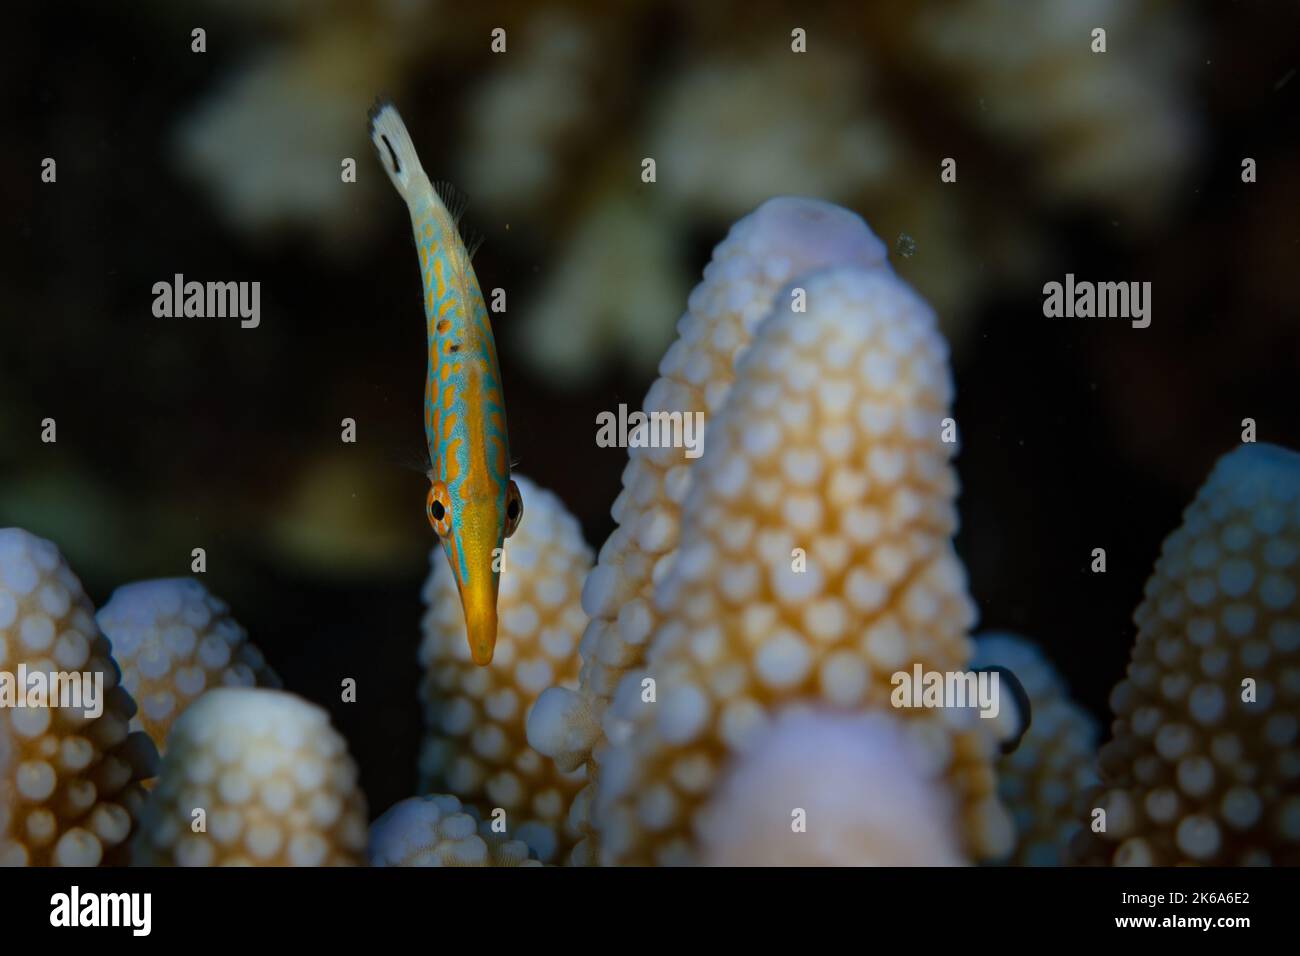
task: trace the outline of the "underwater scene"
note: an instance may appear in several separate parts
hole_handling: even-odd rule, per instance
[[[865,3],[368,0],[16,3],[0,42],[4,126],[0,365],[0,865],[20,867],[1288,867],[1300,863],[1300,7],[1146,0],[887,0]],[[48,915],[53,926],[107,925],[75,887]]]

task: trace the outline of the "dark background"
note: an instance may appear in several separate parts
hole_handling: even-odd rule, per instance
[[[188,575],[191,547],[208,550],[207,587],[225,599],[290,689],[328,708],[357,756],[374,815],[415,790],[420,596],[433,537],[424,517],[420,407],[425,358],[417,272],[405,213],[371,155],[361,106],[345,151],[320,156],[320,167],[347,196],[318,222],[310,211],[252,227],[226,214],[222,197],[178,157],[177,129],[256,58],[306,43],[334,19],[343,38],[320,68],[363,102],[384,91],[398,100],[431,175],[457,170],[475,91],[546,29],[525,4],[463,6],[396,31],[371,4],[335,4],[196,4],[15,4],[0,43],[4,141],[0,167],[0,520],[56,541],[99,606],[117,586],[139,578]],[[1300,4],[1243,3],[1149,4],[1151,18],[1176,15],[1190,36],[1183,66],[1169,75],[1195,136],[1164,184],[1159,213],[1132,213],[1124,198],[1065,196],[1036,185],[1036,170],[1055,149],[1048,122],[1032,148],[989,132],[957,83],[917,62],[900,8],[827,7],[811,36],[872,60],[879,120],[905,140],[926,171],[882,192],[827,196],[858,210],[892,248],[900,231],[917,238],[916,257],[894,262],[938,307],[953,338],[962,525],[957,542],[985,628],[1018,631],[1039,640],[1083,704],[1104,721],[1107,693],[1123,672],[1133,637],[1131,618],[1160,547],[1217,457],[1239,442],[1243,417],[1256,418],[1260,440],[1300,448],[1296,385],[1300,359],[1300,76]],[[628,156],[628,192],[654,203],[637,181],[641,133],[670,78],[737,45],[788,50],[790,25],[810,19],[774,3],[703,15],[686,4],[628,4],[614,21],[587,4],[549,5],[600,34],[589,126],[566,144],[560,185],[514,217],[507,202],[469,208],[468,221],[488,239],[475,261],[483,287],[507,286],[511,309],[495,320],[518,470],[555,491],[577,515],[594,549],[608,536],[625,453],[593,444],[595,414],[643,398],[659,354],[603,353],[572,378],[537,369],[519,331],[582,216],[606,195],[587,188],[595,167]],[[1046,320],[1040,288],[1068,272],[1083,280],[1153,282],[1153,325],[1140,331],[1121,320]],[[237,320],[153,318],[151,286],[180,272],[193,279],[261,281],[262,328],[242,331]],[[928,257],[938,243],[908,221],[907,190],[922,190],[964,217],[957,248],[970,275],[955,306],[938,291],[951,265]],[[277,168],[286,138],[309,137],[314,113],[253,128],[223,176],[321,174]],[[687,290],[740,210],[683,217],[672,236]],[[1010,222],[1034,252],[1017,268],[994,261],[988,238]],[[1036,41],[1033,15],[1005,40],[1008,59]],[[492,60],[486,34],[496,24],[508,28],[514,53]],[[938,186],[938,157],[959,156],[959,183]],[[355,156],[362,184],[338,183],[339,156]],[[405,31],[402,69],[384,68],[387,44]],[[360,444],[340,444],[339,419],[358,419]],[[40,183],[42,157],[58,159],[58,184]],[[338,701],[343,677],[358,679],[358,703]],[[190,29],[206,28],[208,53],[190,53]],[[1089,573],[1092,548],[1107,549],[1108,573]],[[57,419],[58,444],[40,443],[42,418]],[[1258,183],[1240,182],[1243,156],[1258,160]]]

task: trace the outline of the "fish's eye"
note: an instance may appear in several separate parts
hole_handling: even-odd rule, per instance
[[[450,532],[449,500],[445,486],[440,482],[434,482],[429,489],[426,501],[426,512],[431,525],[437,534],[442,537],[446,537]]]
[[[506,511],[505,537],[510,537],[517,528],[522,516],[523,508],[522,499],[516,483],[511,479],[507,490]]]

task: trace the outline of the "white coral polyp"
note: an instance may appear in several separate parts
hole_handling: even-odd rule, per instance
[[[352,865],[362,863],[366,842],[366,803],[357,781],[357,771],[342,737],[331,727],[326,711],[289,693],[262,688],[219,688],[203,694],[175,722],[157,783],[146,804],[134,850],[134,862],[143,865],[211,866],[215,865],[292,866]]]
[[[587,776],[580,762],[561,768],[532,748],[527,732],[528,713],[546,686],[555,683],[549,694],[574,694],[578,675],[578,642],[585,622],[578,596],[593,559],[577,522],[554,494],[516,474],[525,513],[514,535],[506,540],[498,596],[499,633],[492,666],[476,666],[469,653],[462,607],[450,569],[440,546],[431,553],[432,571],[423,593],[427,604],[420,660],[426,671],[420,690],[428,730],[420,759],[421,789],[453,792],[486,819],[497,807],[505,810],[508,833],[525,840],[542,861],[567,852],[577,837],[567,820],[568,807]]]
[[[884,713],[862,714],[794,709],[777,715],[735,761],[696,820],[703,864],[733,866],[941,866],[965,864],[952,796],[903,721]]]
[[[228,605],[214,596],[195,578],[142,581],[118,588],[97,615],[97,622],[113,644],[114,655],[122,671],[122,683],[140,707],[130,726],[147,731],[161,753],[165,748],[167,734],[176,717],[202,692],[217,687],[281,686],[279,678],[271,671],[259,649],[247,641],[247,634],[230,615]]]
[[[80,686],[93,692],[95,683],[102,680],[102,715],[89,717],[85,706],[0,707],[0,865],[62,865],[85,866],[121,862],[144,796],[139,782],[155,773],[157,756],[146,735],[129,731],[129,723],[136,712],[135,703],[119,683],[119,672],[109,645],[96,626],[93,609],[79,582],[54,545],[17,528],[0,529],[0,673],[18,695],[28,693],[18,682],[20,673],[85,677]]]
[[[1090,808],[1106,809],[1106,830],[1086,833],[1080,849],[1084,859],[1131,865],[1205,864],[1209,865],[1300,864],[1299,739],[1300,689],[1300,454],[1272,445],[1250,443],[1222,457],[1184,515],[1182,525],[1165,542],[1135,619],[1139,628],[1127,675],[1111,693],[1113,739],[1100,750],[1103,789]]]
[[[625,674],[610,717],[631,728],[605,754],[593,811],[603,863],[689,862],[697,858],[698,815],[718,776],[760,733],[777,708],[793,702],[825,702],[858,709],[891,710],[892,673],[922,662],[929,670],[965,670],[974,611],[950,538],[956,526],[956,478],[948,462],[955,448],[941,439],[952,395],[946,347],[929,306],[887,268],[849,266],[808,275],[781,292],[738,366],[734,388],[709,422],[705,454],[693,471],[682,511],[677,554],[655,588],[656,625],[642,666]],[[979,859],[1010,850],[1012,826],[994,791],[995,733],[973,711],[894,710],[907,720],[956,796],[962,853]],[[772,440],[754,441],[755,431],[774,430]],[[640,692],[652,678],[656,694]]]
[[[493,830],[491,821],[481,821],[466,809],[455,796],[437,794],[408,798],[393,806],[371,825],[367,855],[369,865],[378,867],[471,866],[541,866],[540,862],[530,857],[528,844],[521,840],[511,840]]]

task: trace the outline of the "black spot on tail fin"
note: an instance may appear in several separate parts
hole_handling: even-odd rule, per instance
[[[387,96],[377,96],[367,113],[368,121],[368,135],[381,154],[386,151],[389,163],[388,172],[401,178],[406,171],[399,155],[401,144],[395,144],[390,135],[392,128],[391,122],[385,123],[381,126],[381,116],[388,110],[396,119],[399,129],[404,129],[395,106]]]
[[[380,138],[388,150],[394,172],[400,174],[402,171],[402,167],[398,159],[395,151],[387,136],[381,134]]]

